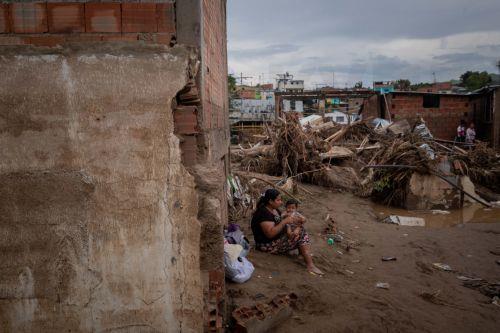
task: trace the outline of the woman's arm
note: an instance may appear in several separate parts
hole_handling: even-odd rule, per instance
[[[273,223],[275,222],[268,221],[264,221],[260,223],[260,227],[261,227],[264,234],[267,238],[271,239],[277,236],[278,235],[285,229],[286,225],[294,222],[294,218],[292,217],[288,217],[284,219],[279,223],[277,224]]]

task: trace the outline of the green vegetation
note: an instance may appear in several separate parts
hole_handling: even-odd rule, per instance
[[[228,92],[230,96],[234,94],[236,90],[236,78],[230,75],[228,77]]]
[[[467,90],[472,91],[479,89],[491,83],[492,82],[492,78],[489,73],[485,71],[481,72],[476,72],[468,71],[463,74],[460,77],[461,82],[461,86],[466,88]]]
[[[395,82],[395,89],[398,90],[402,91],[406,91],[410,90],[411,84],[410,80],[406,79],[400,79]]]

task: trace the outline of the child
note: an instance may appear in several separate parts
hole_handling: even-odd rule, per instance
[[[475,142],[476,133],[474,123],[471,122],[468,129],[467,128],[466,135],[466,142],[472,144]]]
[[[457,129],[457,136],[456,141],[459,142],[465,142],[466,136],[466,123],[463,119],[462,121],[461,119],[460,124]]]
[[[293,216],[299,218],[297,223],[287,224],[287,234],[290,239],[294,240],[298,238],[303,228],[301,227],[306,220],[304,216],[297,211],[298,207],[298,202],[293,199],[289,199],[285,205],[286,211],[283,213],[282,218],[285,218],[289,216]]]

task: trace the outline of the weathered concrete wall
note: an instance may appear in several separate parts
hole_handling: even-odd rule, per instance
[[[151,332],[200,331],[202,327],[202,291],[199,264],[200,225],[197,219],[198,203],[193,177],[182,166],[178,139],[174,134],[171,100],[187,81],[190,52],[180,46],[172,49],[136,45],[119,47],[104,43],[80,50],[66,47],[44,52],[26,47],[0,50],[0,229],[0,332]]]

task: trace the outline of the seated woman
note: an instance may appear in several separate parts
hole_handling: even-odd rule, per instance
[[[324,273],[316,267],[313,263],[310,251],[310,239],[304,227],[301,227],[299,237],[289,237],[287,231],[287,225],[294,224],[302,222],[300,217],[294,216],[289,216],[283,219],[278,208],[282,206],[282,199],[278,190],[272,189],[267,189],[265,195],[259,201],[257,209],[254,213],[252,218],[251,225],[257,249],[261,251],[277,254],[283,254],[295,249],[299,249],[299,251],[304,258],[308,271],[315,274],[321,275]]]

